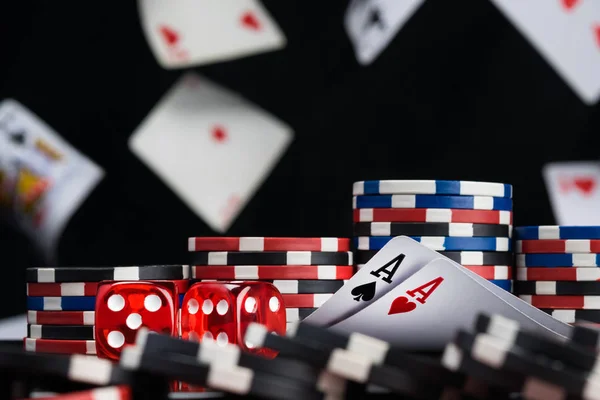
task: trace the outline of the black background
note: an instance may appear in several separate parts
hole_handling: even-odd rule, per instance
[[[549,161],[598,159],[600,106],[586,106],[500,12],[488,0],[426,1],[374,63],[364,68],[358,65],[342,24],[346,0],[312,1],[263,1],[288,38],[287,49],[194,69],[217,83],[236,91],[294,127],[296,138],[278,165],[226,235],[281,236],[351,236],[351,183],[363,179],[451,179],[497,181],[514,184],[515,225],[554,223],[540,168]],[[15,98],[54,128],[73,145],[105,169],[106,177],[70,221],[60,245],[59,260],[60,265],[105,265],[171,263],[186,262],[187,236],[216,235],[128,150],[127,141],[132,131],[183,71],[166,71],[156,63],[143,36],[135,2],[16,1],[3,4],[0,16],[0,98]],[[24,267],[42,265],[26,238],[0,224],[2,287],[0,291],[0,317],[25,311]]]

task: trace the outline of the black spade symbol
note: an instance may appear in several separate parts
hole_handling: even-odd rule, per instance
[[[354,296],[354,300],[358,301],[362,300],[364,301],[368,301],[372,300],[375,294],[376,284],[375,280],[372,282],[355,287],[350,293]]]

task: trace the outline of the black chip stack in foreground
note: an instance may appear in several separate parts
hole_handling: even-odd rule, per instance
[[[523,300],[539,308],[566,323],[574,324],[579,320],[600,324],[600,226],[527,226],[516,228],[515,235],[517,278],[515,285],[515,293]]]
[[[240,280],[263,281],[273,283],[281,293],[286,307],[286,320],[290,322],[301,320],[309,315],[332,296],[354,274],[353,255],[350,251],[350,241],[346,238],[302,238],[280,237],[191,237],[188,241],[192,267],[191,271],[192,279],[200,281],[213,280],[221,281],[230,280]]]
[[[100,267],[29,268],[26,272],[27,290],[27,336],[24,340],[25,350],[33,352],[96,355],[95,334],[95,312],[96,294],[99,283],[105,281],[167,281],[174,282],[179,294],[184,294],[189,285],[189,267],[185,265],[154,265],[148,266]]]
[[[353,208],[355,260],[359,269],[390,240],[396,236],[408,236],[428,247],[439,252],[507,291],[512,291],[513,258],[512,247],[512,186],[507,184],[482,182],[430,180],[383,180],[355,182],[353,186]]]

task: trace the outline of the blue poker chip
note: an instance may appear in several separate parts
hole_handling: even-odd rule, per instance
[[[512,211],[512,199],[500,197],[476,196],[447,196],[425,195],[371,195],[367,196],[353,196],[353,209],[372,208],[421,208],[454,209],[493,210]]]
[[[420,194],[443,195],[456,195],[487,196],[512,198],[512,186],[508,184],[487,182],[464,181],[442,180],[372,180],[370,181],[362,181],[353,183],[353,195],[390,194]]]
[[[96,296],[75,296],[53,297],[27,296],[27,309],[31,311],[95,311]],[[180,305],[183,301],[184,294],[179,294],[179,303]]]
[[[513,289],[513,281],[511,280],[488,280],[488,281],[497,286],[507,291],[512,293]]]
[[[551,253],[538,253],[536,254],[516,254],[516,267],[549,267],[553,268],[558,267],[600,267],[600,253],[569,253],[565,254]]]
[[[506,237],[455,237],[433,236],[408,236],[433,250],[440,251],[512,251],[512,246],[511,239]],[[366,236],[364,237],[357,237],[353,238],[354,247],[358,250],[378,250],[382,248],[391,240],[396,236]]]
[[[515,227],[515,237],[519,240],[535,240],[558,239],[600,239],[600,226],[524,226],[524,227]]]

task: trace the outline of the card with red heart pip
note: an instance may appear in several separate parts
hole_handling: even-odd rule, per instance
[[[180,0],[173,2],[158,0],[138,0],[141,21],[147,39],[157,60],[164,68],[173,69],[229,60],[258,53],[280,49],[286,45],[285,36],[260,2],[256,0]]]
[[[557,224],[562,225],[600,225],[600,162],[594,161],[587,162],[559,162],[548,164],[543,168],[543,175]]]
[[[441,258],[433,260],[367,307],[346,319],[332,326],[332,330],[347,334],[357,332],[376,337],[397,346],[420,351],[436,351],[442,349],[451,339],[458,329],[470,329],[479,313],[499,314],[518,321],[524,328],[552,338],[565,337],[569,334],[571,327],[553,319],[543,312],[525,303],[506,291],[494,289],[495,285],[476,275],[448,259]],[[347,285],[352,287],[352,279]]]

